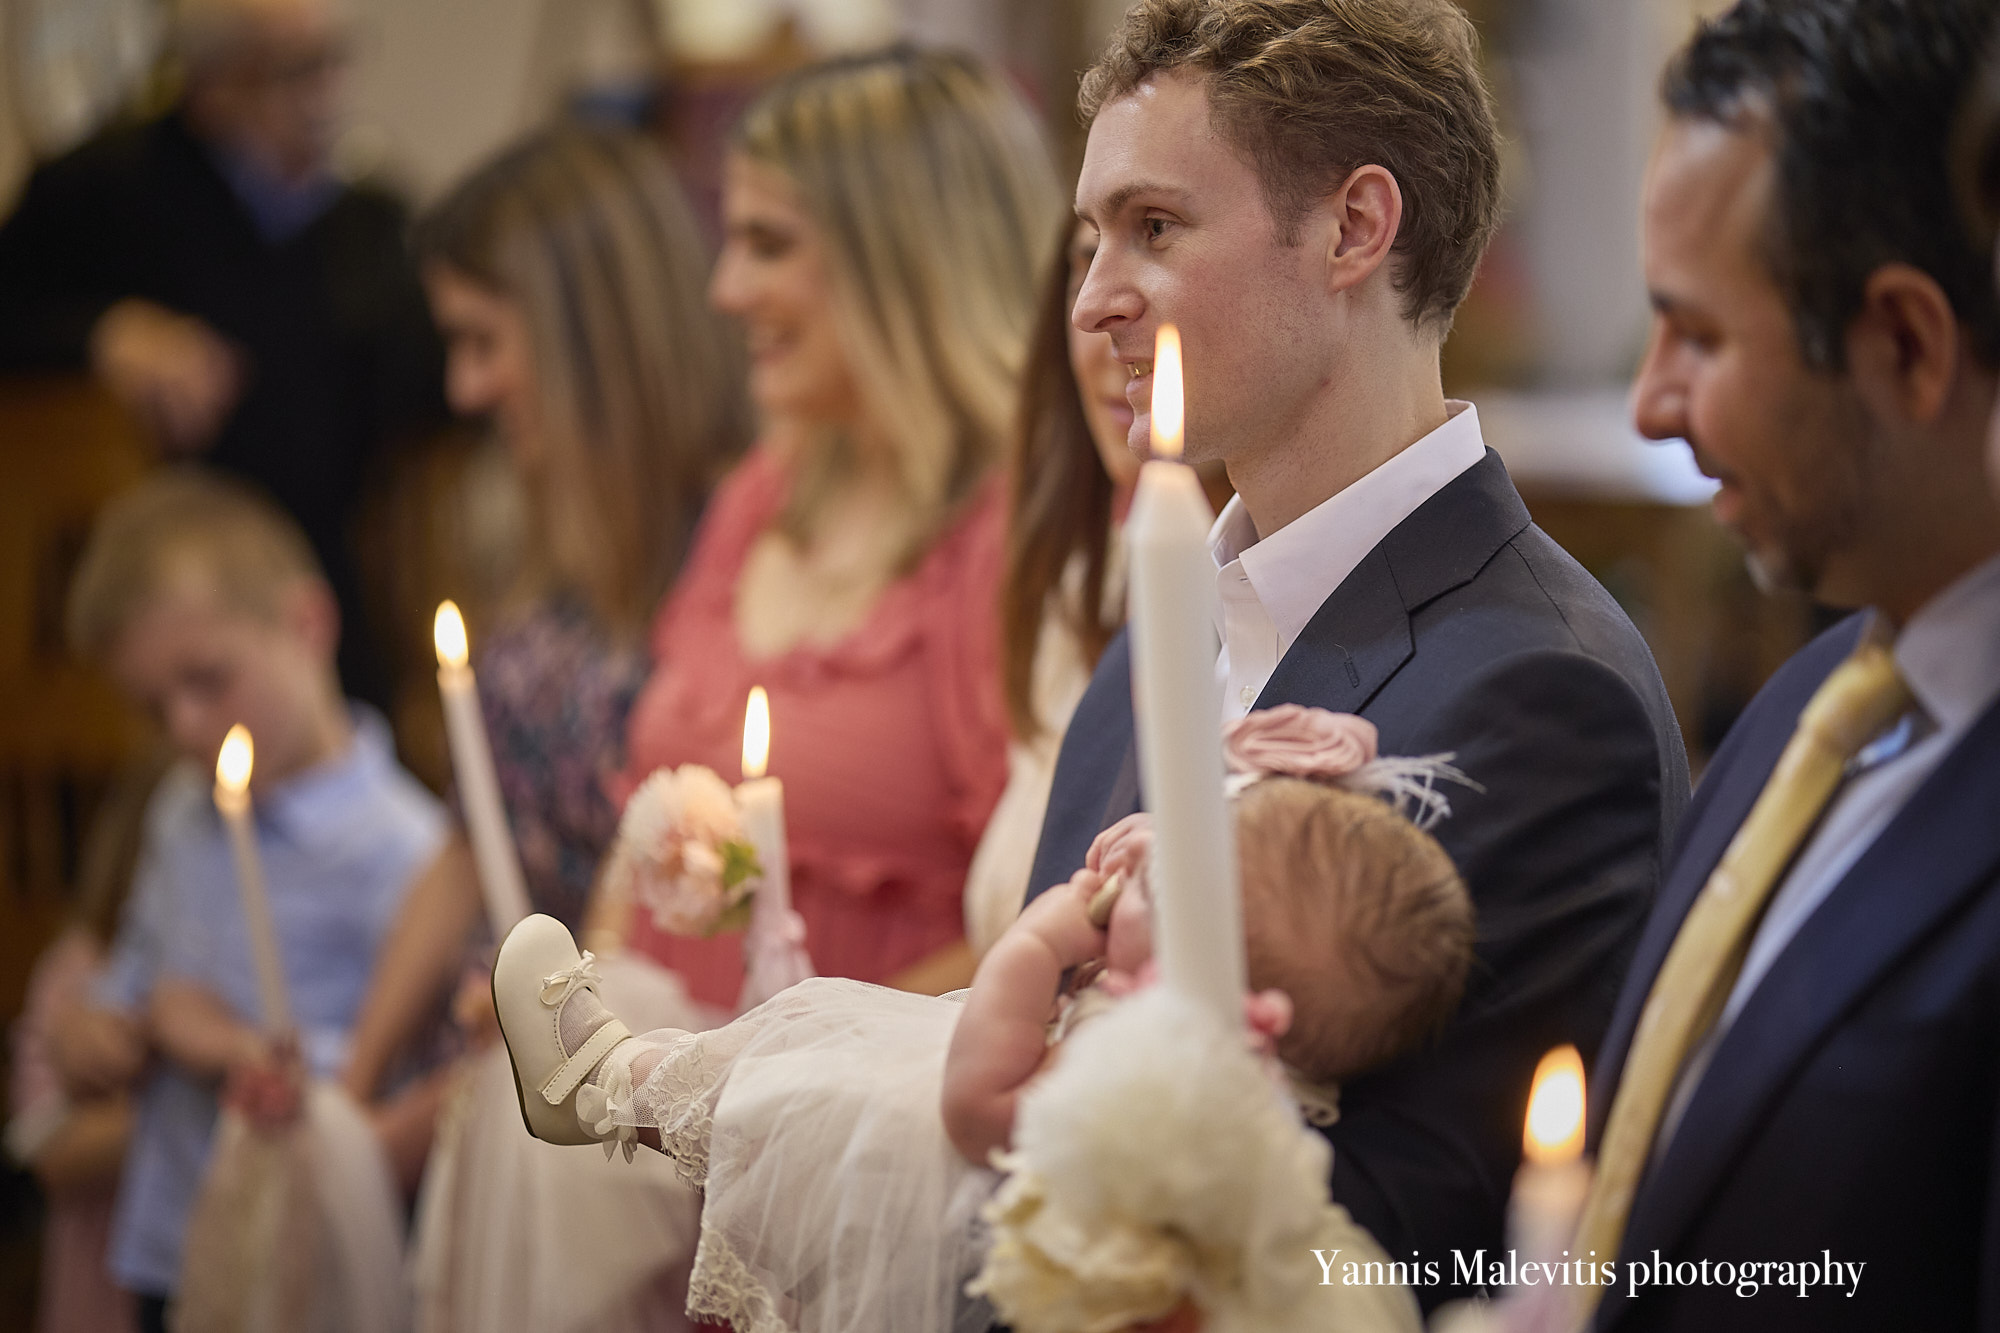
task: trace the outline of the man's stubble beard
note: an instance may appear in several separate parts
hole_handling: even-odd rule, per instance
[[[1868,467],[1860,460],[1849,459],[1841,469],[1843,476],[1836,495],[1830,495],[1821,508],[1823,517],[1813,524],[1782,523],[1777,537],[1761,546],[1746,545],[1745,566],[1754,586],[1765,595],[1796,594],[1830,605],[1845,605],[1837,593],[1830,601],[1825,586],[1829,566],[1842,551],[1851,552],[1861,540],[1866,506]]]

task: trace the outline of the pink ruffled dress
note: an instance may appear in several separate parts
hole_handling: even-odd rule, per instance
[[[652,644],[655,667],[630,716],[626,771],[611,786],[619,804],[654,768],[699,762],[732,782],[739,779],[744,706],[753,684],[767,688],[773,717],[769,772],[784,781],[794,904],[808,928],[808,947],[819,974],[878,982],[963,937],[962,890],[970,859],[1007,778],[1007,722],[1000,690],[997,595],[1004,554],[1004,491],[998,479],[987,483],[911,574],[888,586],[862,624],[831,648],[807,643],[767,660],[747,658],[735,626],[735,590],[752,546],[784,507],[790,478],[780,457],[766,446],[753,452],[715,491],[680,582],[656,622]],[[658,933],[641,910],[630,944],[677,972],[699,1002],[733,1007],[742,982],[741,936],[697,940]]]

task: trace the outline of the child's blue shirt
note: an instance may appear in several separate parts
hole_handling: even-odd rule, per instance
[[[388,729],[376,715],[357,708],[353,741],[344,754],[280,784],[256,802],[255,827],[290,1001],[306,1068],[316,1078],[338,1075],[378,951],[414,877],[442,845],[447,822],[440,803],[394,762]],[[227,835],[212,800],[212,777],[184,764],[166,777],[148,807],[144,846],[129,905],[96,997],[102,1004],[141,1013],[157,978],[178,977],[204,985],[253,1026],[262,1022],[255,970]],[[121,1286],[144,1295],[171,1295],[178,1285],[183,1231],[205,1173],[217,1111],[216,1089],[157,1057],[139,1094],[137,1123],[124,1166],[113,1227],[110,1266]]]

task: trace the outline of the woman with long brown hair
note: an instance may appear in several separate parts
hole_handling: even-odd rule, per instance
[[[618,816],[602,785],[622,764],[624,719],[644,677],[643,627],[677,573],[708,491],[748,436],[748,410],[739,393],[740,354],[703,302],[707,254],[687,204],[659,148],[631,134],[561,124],[529,135],[474,172],[421,219],[417,240],[427,289],[448,345],[447,394],[457,411],[490,419],[504,443],[527,517],[517,575],[499,624],[481,637],[476,665],[502,792],[533,908],[577,925]],[[463,837],[456,838],[416,887],[387,946],[357,1030],[345,1082],[358,1097],[372,1097],[394,1057],[456,977],[482,901]]]
[[[1066,218],[1059,257],[1048,269],[1022,389],[1005,574],[1000,596],[1003,682],[1013,736],[1009,746],[1009,781],[971,864],[965,898],[966,936],[981,954],[1019,913],[1052,781],[1058,745],[1095,667],[1124,618],[1124,562],[1118,534],[1140,465],[1127,440],[1134,414],[1124,392],[1130,372],[1116,358],[1109,334],[1079,330],[1069,315],[1096,248],[1095,230]],[[1218,469],[1207,469],[1203,477],[1212,501],[1227,499],[1227,482]]]

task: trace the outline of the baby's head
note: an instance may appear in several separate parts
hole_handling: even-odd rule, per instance
[[[1472,956],[1474,917],[1469,894],[1449,857],[1432,837],[1376,795],[1290,777],[1270,777],[1245,787],[1235,801],[1249,981],[1253,989],[1278,988],[1293,1000],[1294,1020],[1277,1047],[1282,1059],[1313,1081],[1338,1081],[1413,1049],[1440,1028],[1457,1006]]]
[[[107,506],[95,525],[70,590],[67,628],[77,653],[106,667],[128,695],[155,717],[182,755],[211,766],[229,727],[239,722],[250,728],[256,748],[255,785],[276,781],[317,760],[344,716],[334,659],[339,627],[336,607],[307,540],[293,521],[248,487],[195,470],[175,470],[158,475]]]

